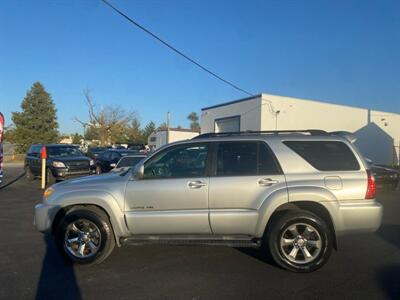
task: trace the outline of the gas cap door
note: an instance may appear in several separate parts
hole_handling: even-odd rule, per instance
[[[331,190],[338,190],[342,189],[342,181],[340,177],[338,176],[328,176],[324,177],[324,183],[327,188]]]

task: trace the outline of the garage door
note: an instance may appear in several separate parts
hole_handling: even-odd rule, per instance
[[[218,119],[215,120],[215,131],[216,133],[223,132],[236,132],[240,131],[240,116],[233,116],[235,117],[230,117]]]

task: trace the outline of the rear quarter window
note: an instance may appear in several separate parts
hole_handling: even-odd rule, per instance
[[[350,171],[359,170],[360,166],[354,154],[351,150],[345,143],[337,141],[284,141],[283,143],[299,155],[317,170],[324,171]]]

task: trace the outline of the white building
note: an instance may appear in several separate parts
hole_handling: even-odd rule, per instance
[[[388,165],[399,165],[400,131],[400,114],[385,112],[315,101],[267,94],[261,94],[256,96],[220,104],[202,109],[201,122],[201,133],[216,132],[242,131],[251,130],[255,131],[272,130],[319,129],[327,131],[346,131],[353,132],[358,138],[356,143],[362,154],[377,163]],[[398,101],[394,109],[400,110],[400,105]]]
[[[148,145],[151,149],[158,148],[169,143],[170,143],[182,140],[190,139],[200,134],[199,133],[199,132],[191,130],[192,129],[174,128],[170,128],[167,130],[157,130],[152,133],[148,138]]]

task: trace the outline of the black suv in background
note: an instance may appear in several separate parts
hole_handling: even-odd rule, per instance
[[[120,159],[125,156],[139,154],[139,152],[138,151],[118,149],[110,149],[101,153],[96,159],[95,166],[96,174],[99,174],[103,173],[108,172],[112,169],[115,168]]]
[[[32,180],[36,177],[41,176],[41,150],[44,145],[47,151],[46,170],[46,182],[51,184],[58,180],[63,180],[75,176],[81,176],[93,174],[95,170],[94,161],[82,153],[77,146],[61,144],[50,144],[46,145],[38,144],[33,144],[29,149],[25,159],[25,167],[26,177],[28,180]]]

